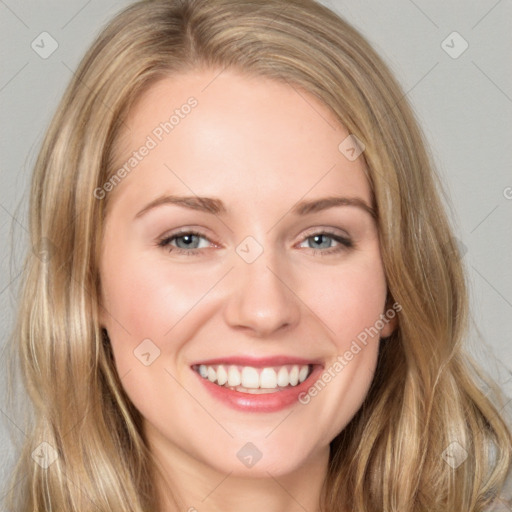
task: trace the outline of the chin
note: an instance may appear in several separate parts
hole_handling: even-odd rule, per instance
[[[289,448],[284,446],[280,448],[267,440],[266,446],[262,439],[261,443],[248,441],[244,442],[236,441],[236,446],[232,451],[231,447],[219,450],[219,454],[212,454],[204,463],[217,471],[235,477],[248,478],[264,478],[284,476],[295,472],[309,465],[310,457],[306,456],[311,447],[302,447],[296,444],[291,452]],[[227,458],[226,454],[231,452],[233,456]]]

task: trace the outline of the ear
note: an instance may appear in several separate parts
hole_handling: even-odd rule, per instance
[[[382,338],[386,338],[390,336],[396,329],[398,324],[396,316],[395,317],[395,318],[388,320],[388,321],[382,330],[380,335]]]
[[[99,322],[100,327],[106,329],[108,328],[109,322],[109,315],[107,310],[105,306],[104,305],[104,300],[102,296],[102,292],[100,291],[97,298],[97,311]]]
[[[402,308],[400,304],[394,300],[388,291],[388,296],[386,302],[385,309],[383,313],[383,321],[385,324],[380,334],[381,338],[386,338],[390,336],[398,327],[398,313]]]

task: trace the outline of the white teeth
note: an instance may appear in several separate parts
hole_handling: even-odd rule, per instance
[[[285,387],[289,385],[289,376],[288,371],[285,367],[281,367],[278,372],[277,377],[277,385],[280,387]]]
[[[211,367],[208,367],[208,373],[207,377],[211,382],[215,382],[217,379],[217,377],[215,369]]]
[[[239,386],[241,383],[241,378],[240,373],[236,367],[234,366],[230,366],[228,370],[228,385],[232,387],[235,386]]]
[[[309,368],[307,366],[303,366],[300,368],[299,375],[299,382],[303,383],[302,382],[307,378],[309,372]]]
[[[228,375],[223,365],[220,365],[217,369],[217,383],[220,385],[224,385],[228,380]]]
[[[299,369],[297,365],[294,365],[289,373],[289,377],[290,385],[295,386],[297,385],[299,376]]]
[[[275,370],[272,368],[264,368],[261,372],[260,377],[259,375],[260,381],[260,387],[266,389],[277,388],[277,376]]]
[[[242,371],[241,379],[241,383],[243,387],[250,388],[254,388],[254,389],[259,387],[259,376],[258,372],[255,368],[251,367],[244,367]]]
[[[276,367],[257,368],[248,366],[224,365],[200,365],[197,369],[198,373],[204,378],[221,386],[232,388],[244,392],[263,392],[263,390],[273,390],[277,391],[281,388],[285,388],[289,386],[295,386],[305,381],[310,374],[310,365],[291,365]]]

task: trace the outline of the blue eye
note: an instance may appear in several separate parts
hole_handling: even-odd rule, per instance
[[[170,252],[186,255],[197,255],[201,254],[202,250],[212,243],[209,239],[199,232],[191,231],[183,231],[164,238],[158,241],[158,246],[164,248]],[[312,250],[314,255],[329,255],[343,251],[353,247],[353,243],[350,239],[334,233],[321,231],[310,235],[304,238],[302,243],[312,240],[312,244],[316,244],[321,247],[317,249],[308,242],[308,248]],[[208,242],[200,248],[201,239]],[[335,241],[337,245],[332,246],[332,241]]]
[[[209,240],[200,233],[187,231],[188,232],[181,232],[165,238],[159,241],[158,246],[167,248],[168,252],[176,252],[180,254],[192,255],[196,255],[200,253],[199,243],[199,239]],[[172,245],[170,244],[176,240],[176,245]]]
[[[305,238],[303,243],[309,240],[313,240],[313,244],[321,245],[321,250],[311,246],[311,242],[309,242],[309,248],[313,249],[313,254],[328,255],[340,252],[349,248],[353,247],[353,242],[349,239],[333,233],[327,232],[317,232]],[[339,245],[332,246],[329,240],[333,240]],[[327,246],[325,245],[327,240]]]

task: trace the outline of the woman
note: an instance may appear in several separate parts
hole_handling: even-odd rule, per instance
[[[486,510],[500,491],[512,464],[511,434],[499,412],[505,401],[495,386],[492,400],[479,389],[485,379],[461,346],[467,330],[466,286],[457,248],[439,196],[441,190],[410,107],[388,69],[361,35],[329,10],[309,0],[210,1],[185,0],[138,2],[116,17],[94,43],[75,74],[45,139],[32,181],[31,236],[37,253],[28,257],[15,337],[26,385],[36,414],[15,474],[11,508],[18,511],[63,510],[173,511],[178,510],[316,510],[348,512]]]

